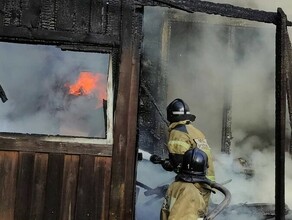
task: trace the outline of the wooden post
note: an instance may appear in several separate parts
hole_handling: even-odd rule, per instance
[[[137,161],[136,136],[138,101],[139,76],[140,60],[140,47],[142,40],[142,8],[134,8],[137,6],[130,0],[123,0],[121,7],[122,12],[121,31],[121,43],[122,41],[121,52],[118,92],[115,111],[114,130],[114,144],[112,158],[112,174],[111,183],[110,208],[109,219],[114,220],[129,220],[134,219],[135,199],[136,163]]]
[[[285,49],[286,41],[287,28],[286,24],[287,18],[282,9],[278,8],[277,12],[278,16],[278,20],[276,26],[276,95],[276,110],[275,133],[275,208],[276,220],[285,220],[285,127],[286,105],[286,74],[287,66]]]

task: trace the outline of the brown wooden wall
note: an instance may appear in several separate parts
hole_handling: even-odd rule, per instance
[[[7,220],[18,219],[29,220],[33,219],[38,220],[69,219],[107,219],[109,206],[111,163],[111,157],[100,157],[88,155],[71,155],[52,153],[34,153],[10,151],[0,151],[0,219]]]

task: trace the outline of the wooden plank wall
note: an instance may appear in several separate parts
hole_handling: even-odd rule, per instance
[[[27,41],[41,42],[50,41],[53,43],[67,42],[76,44],[81,43],[110,46],[119,44],[121,12],[121,5],[120,0],[41,0],[0,0],[0,38],[11,40],[10,38],[19,39]]]
[[[111,157],[100,157],[88,155],[69,155],[53,153],[36,153],[5,151],[0,151],[0,219],[10,220],[25,219],[45,220],[64,219],[68,220],[75,219],[107,219],[109,207],[110,186],[111,176]]]

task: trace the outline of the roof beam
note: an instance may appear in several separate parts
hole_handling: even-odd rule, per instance
[[[163,4],[169,7],[175,8],[181,10],[191,13],[196,12],[200,12],[210,14],[219,15],[227,17],[238,18],[267,23],[277,24],[277,16],[278,16],[276,12],[270,12],[235,6],[228,4],[223,4],[210,2],[206,1],[190,0],[179,1],[175,0],[152,0],[155,2]],[[292,26],[292,22],[287,20],[286,26]]]

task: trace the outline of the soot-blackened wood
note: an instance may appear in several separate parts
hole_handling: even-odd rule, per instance
[[[285,220],[285,140],[286,108],[286,79],[288,66],[286,49],[287,45],[286,46],[287,25],[286,27],[287,18],[285,14],[281,8],[278,8],[278,20],[276,28],[276,95],[276,110],[275,133],[275,208],[276,220]]]
[[[112,171],[111,189],[110,214],[109,219],[124,220],[122,219],[129,220],[134,218],[134,200],[135,195],[134,191],[136,159],[136,136],[137,116],[139,71],[139,48],[140,44],[139,29],[136,29],[138,23],[135,16],[135,10],[133,2],[125,0],[121,2],[123,7],[122,12],[122,29],[121,38],[122,42],[121,53],[121,61],[119,75],[119,92],[117,96],[114,131],[114,139]]]
[[[64,163],[63,178],[62,195],[61,204],[60,219],[65,219],[67,220],[74,219],[75,208],[76,200],[77,182],[78,178],[79,160],[79,156],[73,155],[65,155]]]
[[[21,15],[20,4],[20,0],[8,0],[10,1],[6,1],[4,7],[4,13],[5,17],[4,20],[4,24],[9,24],[17,26],[21,25],[20,24],[20,19]]]
[[[21,6],[22,12],[21,21],[21,25],[30,28],[38,28],[40,16],[41,8],[41,1],[37,0],[26,0],[28,1],[23,1]]]
[[[50,44],[62,43],[93,44],[99,46],[115,47],[120,44],[120,33],[121,5],[119,0],[106,1],[86,0],[81,1],[77,0],[20,0],[6,0],[0,2],[0,40],[16,42]]]
[[[0,29],[1,31],[4,24],[4,1],[0,1]]]
[[[80,1],[76,1],[76,5],[77,9],[76,14],[76,26],[75,31],[86,32],[90,31],[89,30],[89,26],[90,10],[90,6],[91,0],[84,0]]]
[[[74,16],[76,9],[75,5],[75,1],[69,0],[63,0],[61,1],[56,1],[56,28],[57,30],[66,31],[73,30],[75,21],[75,17]]]
[[[45,191],[45,199],[44,214],[43,218],[44,220],[48,220],[59,219],[60,214],[61,194],[63,180],[64,160],[64,154],[55,154],[51,153],[53,154],[49,154],[48,164],[47,175],[47,181]]]
[[[16,152],[9,152],[1,151],[0,154],[0,192],[1,197],[0,204],[0,219],[7,220],[12,220],[14,219],[14,215],[16,186],[17,171],[18,161],[18,153]]]
[[[39,220],[43,220],[43,213],[45,201],[45,193],[47,174],[48,158],[48,154],[44,154],[36,153],[35,156],[34,167],[32,189],[32,198],[30,210],[30,217],[29,219]]]
[[[95,44],[95,46],[100,46],[107,47],[116,46],[120,44],[118,36],[98,34],[88,33],[78,32],[80,33],[73,32],[57,31],[53,31],[34,29],[29,29],[22,27],[3,27],[2,33],[0,33],[0,39],[8,41],[16,42],[15,37],[17,35],[17,42],[33,43],[34,44],[38,43],[50,45],[48,44],[55,44],[56,42],[73,43],[77,42],[79,43],[81,42],[85,44]]]
[[[116,36],[120,36],[121,26],[122,13],[121,10],[121,0],[111,0],[110,4],[107,5],[105,9],[106,11],[107,16],[106,19],[106,33]],[[130,19],[130,17],[127,18]]]
[[[94,176],[95,176],[94,192],[95,198],[95,219],[99,219],[106,220],[108,219],[109,203],[110,186],[111,172],[111,161],[112,163],[111,157],[96,157],[95,160]]]
[[[76,208],[75,219],[80,219],[84,220],[91,219],[96,219],[94,216],[94,196],[93,192],[94,186],[94,168],[95,158],[94,156],[86,155],[81,155],[80,158],[79,174],[78,179],[77,195],[76,202]]]
[[[93,0],[92,2],[91,0],[90,15],[90,29],[89,31],[93,33],[105,33],[105,27],[103,30],[103,25],[104,23],[106,27],[106,21],[105,19],[107,15],[105,15],[105,11],[106,5],[107,5],[105,0],[101,0],[97,1]]]
[[[246,19],[248,20],[276,24],[277,22],[277,13],[258,10],[247,8],[240,7],[231,5],[232,4],[227,4],[215,3],[207,1],[200,1],[186,0],[182,1],[172,0],[152,0],[154,1],[137,0],[143,5],[155,5],[166,6],[177,9],[185,11],[190,13],[197,12],[201,12],[203,13],[219,15],[227,17]],[[292,26],[292,22],[287,21],[287,26]]]
[[[292,48],[290,38],[288,33],[288,31],[286,36],[287,38],[287,50],[286,48],[288,66],[287,75],[287,91],[288,109],[290,126],[290,137],[288,149],[288,153],[289,152],[291,156],[292,154],[292,115]]]
[[[42,3],[41,8],[41,12],[40,16],[41,20],[40,27],[44,29],[51,30],[55,30],[55,15],[54,17],[55,11],[55,0],[43,0]]]
[[[20,152],[19,155],[18,175],[17,180],[16,191],[15,214],[15,220],[29,219],[29,212],[31,203],[32,191],[32,186],[34,163],[34,153],[24,153]]]

